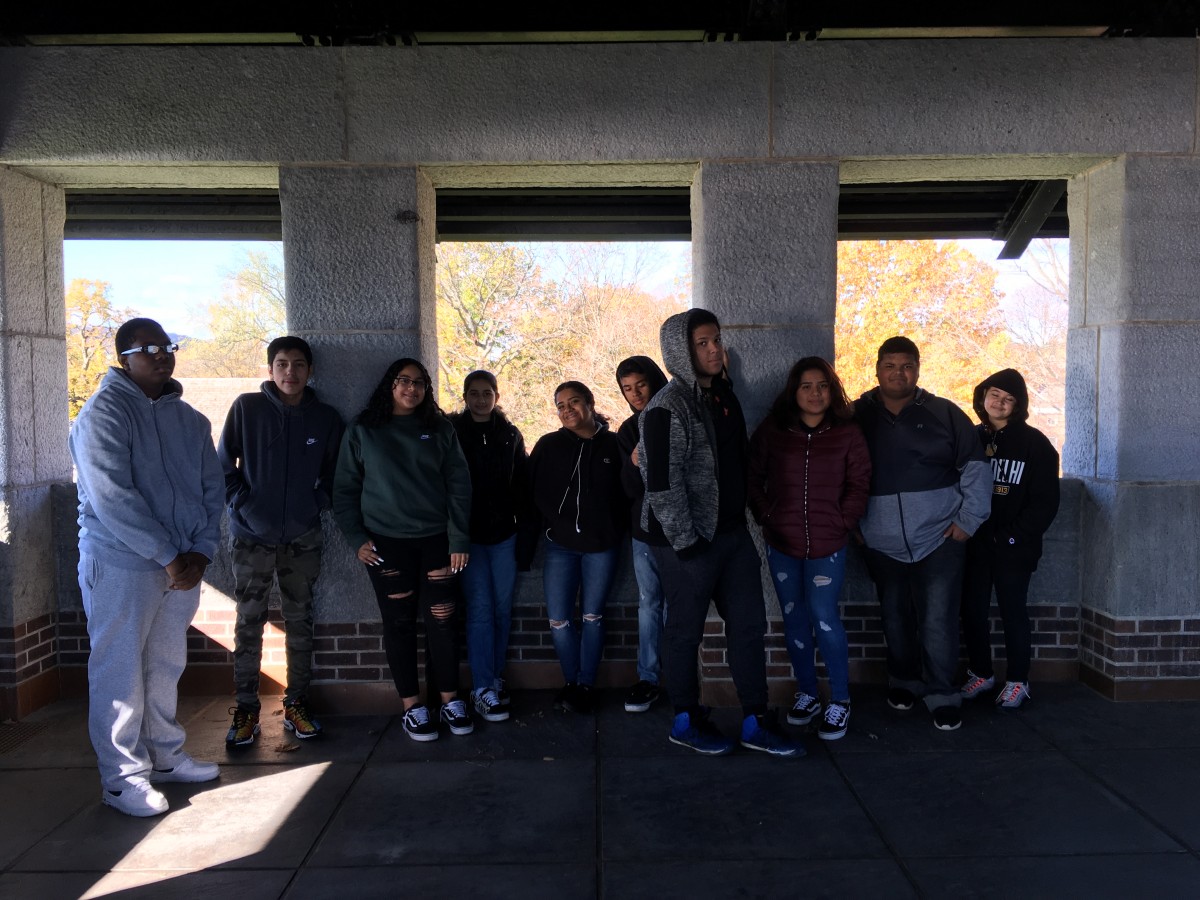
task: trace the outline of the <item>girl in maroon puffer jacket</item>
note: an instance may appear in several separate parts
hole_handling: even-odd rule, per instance
[[[866,441],[852,418],[852,409],[833,366],[820,357],[804,357],[791,368],[786,385],[750,441],[749,504],[768,546],[768,561],[783,617],[787,645],[797,683],[796,701],[788,716],[789,724],[805,725],[823,711],[817,692],[814,645],[819,647],[829,675],[831,702],[826,705],[818,733],[823,740],[836,740],[846,733],[850,712],[847,639],[837,608],[845,573],[847,543],[867,505],[871,467]]]

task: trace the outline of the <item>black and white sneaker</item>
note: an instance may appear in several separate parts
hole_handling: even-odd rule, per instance
[[[887,697],[887,703],[893,709],[900,711],[907,711],[912,709],[916,701],[916,696],[909,690],[897,687],[889,690]]]
[[[440,720],[448,726],[452,734],[460,736],[470,734],[474,731],[474,725],[463,701],[456,699],[442,705],[440,713]]]
[[[473,695],[473,703],[476,714],[480,715],[487,722],[500,722],[508,720],[510,716],[509,711],[501,706],[496,692],[492,689],[486,689]]]
[[[658,684],[640,680],[629,689],[624,700],[624,708],[626,712],[637,713],[648,711],[653,704],[661,695],[661,690]]]
[[[826,706],[823,719],[818,728],[818,735],[820,739],[829,741],[841,739],[847,732],[850,715],[850,701],[832,702]]]
[[[428,709],[424,704],[414,706],[406,711],[403,718],[403,727],[409,738],[415,741],[424,742],[437,740],[439,736],[437,726],[432,720]]]
[[[795,696],[795,703],[787,715],[788,725],[801,726],[809,724],[821,711],[821,704],[818,698],[803,692],[798,692]]]

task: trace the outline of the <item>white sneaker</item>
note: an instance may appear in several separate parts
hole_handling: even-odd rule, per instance
[[[1001,708],[1012,709],[1018,708],[1031,697],[1026,682],[1006,682],[1005,686],[996,699],[995,704]]]
[[[130,816],[139,817],[151,817],[167,812],[170,806],[164,795],[155,789],[144,778],[136,777],[127,781],[127,786],[119,791],[105,789],[102,794],[102,803]]]
[[[216,779],[219,775],[219,766],[213,762],[196,760],[189,756],[183,755],[174,767],[166,770],[152,769],[148,779],[154,783],[172,782],[193,783],[207,782]]]

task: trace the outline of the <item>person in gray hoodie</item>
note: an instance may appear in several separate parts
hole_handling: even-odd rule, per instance
[[[172,378],[177,348],[157,322],[140,317],[122,324],[114,338],[121,367],[112,367],[78,415],[68,442],[76,468],[79,503],[79,579],[89,632],[89,733],[98,758],[103,803],[131,816],[154,816],[168,810],[168,800],[151,784],[161,782],[203,782],[219,777],[218,765],[194,759],[183,751],[186,735],[176,716],[178,682],[187,661],[186,631],[199,605],[200,583],[219,541],[224,489],[207,419],[181,399],[182,387]]]
[[[961,726],[959,686],[955,682],[959,656],[959,611],[966,542],[990,514],[991,473],[972,423],[956,405],[917,386],[921,354],[911,339],[896,335],[879,347],[876,371],[879,386],[863,394],[855,405],[855,416],[867,440],[872,466],[868,507],[859,524],[871,576],[876,585],[886,643],[889,680],[888,704],[898,710],[909,710],[922,697],[938,730],[954,730]]]
[[[725,369],[725,353],[716,316],[703,309],[692,309],[666,319],[660,330],[661,355],[672,378],[650,401],[644,413],[637,457],[646,488],[642,511],[642,531],[652,532],[656,520],[668,544],[653,548],[666,600],[664,683],[676,711],[669,741],[707,755],[729,754],[735,744],[713,726],[699,700],[697,656],[711,599],[725,623],[729,665],[743,711],[741,745],[777,756],[803,756],[804,749],[781,735],[769,713],[764,647],[766,620],[759,556],[746,526],[748,443],[745,419]]]
[[[237,609],[234,657],[236,707],[226,741],[229,746],[251,745],[259,731],[260,704],[259,689],[263,634],[268,615],[268,599],[277,577],[286,635],[287,680],[284,696],[284,727],[303,740],[318,736],[323,726],[309,713],[306,695],[311,680],[313,633],[313,585],[319,575],[322,545],[320,513],[331,505],[333,479],[344,422],[336,410],[319,400],[308,383],[313,371],[311,347],[301,337],[283,336],[270,341],[266,354],[270,375],[257,392],[237,396],[228,414],[217,450],[225,475],[226,496],[230,513],[231,551]]]

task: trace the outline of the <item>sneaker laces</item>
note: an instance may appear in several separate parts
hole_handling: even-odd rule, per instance
[[[233,717],[233,721],[232,725],[236,729],[248,724],[252,716],[252,712],[241,707],[229,708],[229,712]]]
[[[849,706],[837,703],[831,703],[826,707],[824,719],[826,723],[832,725],[839,727],[845,724],[850,712]]]
[[[412,722],[417,726],[425,725],[429,723],[430,717],[428,708],[423,705],[418,705],[410,708],[405,714],[405,718],[411,718]]]
[[[485,706],[489,708],[495,707],[499,705],[499,699],[497,694],[494,690],[489,688],[482,691],[478,696],[479,701]]]
[[[466,718],[466,712],[465,706],[462,700],[457,699],[446,703],[444,707],[450,716],[456,718]]]
[[[795,710],[807,710],[813,703],[819,703],[818,698],[803,692],[799,692],[794,695],[796,701],[792,708]]]
[[[1007,682],[1000,696],[1000,703],[1009,703],[1017,700],[1023,692],[1028,696],[1028,691],[1025,684],[1021,682]]]

